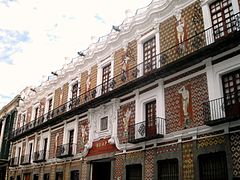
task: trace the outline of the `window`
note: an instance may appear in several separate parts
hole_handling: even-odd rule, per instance
[[[126,180],[142,180],[142,165],[138,164],[136,165],[130,165],[126,166]]]
[[[110,85],[109,81],[111,76],[111,64],[108,65],[104,67],[103,66],[102,77],[102,93],[107,93],[109,90]]]
[[[74,130],[70,130],[69,133],[69,152],[67,152],[71,155],[73,152],[73,144],[74,134]]]
[[[240,69],[222,76],[223,91],[224,97],[224,101],[226,117],[231,117],[237,114],[240,114]]]
[[[33,179],[34,180],[38,180],[39,179],[39,175],[38,174],[34,174]]]
[[[47,148],[48,141],[48,138],[45,138],[43,144],[44,142],[43,147],[43,160],[47,159],[46,158]]]
[[[79,170],[73,170],[72,172],[71,170],[71,175],[70,179],[73,180],[79,180]]]
[[[226,153],[224,152],[216,152],[218,153],[213,153],[201,155],[198,157],[199,163],[199,168],[200,180],[208,180],[206,179],[213,180],[227,180],[228,178],[228,171],[227,166]]]
[[[35,110],[34,120],[35,120],[39,117],[38,116],[39,107],[36,107]]]
[[[148,102],[145,106],[146,126],[146,135],[147,137],[151,137],[156,135],[156,100],[153,101],[149,102]]]
[[[167,159],[169,160],[164,160],[158,161],[158,179],[165,180],[177,180],[179,179],[178,164],[178,160],[176,159]]]
[[[155,35],[154,37],[147,41],[143,44],[143,56],[144,60],[143,58],[144,66],[144,73],[150,72],[151,71],[156,68],[156,50]]]
[[[72,99],[76,99],[77,98],[78,90],[78,83],[77,83],[73,85],[72,88]]]
[[[25,173],[23,176],[23,180],[30,180],[30,173]]]
[[[103,117],[105,118],[101,118],[100,125],[100,131],[103,131],[108,129],[108,117]]]
[[[48,100],[48,111],[49,113],[52,109],[52,105],[53,99],[52,98]]]
[[[49,173],[45,173],[43,177],[43,180],[50,180],[50,174]]]
[[[26,123],[26,114],[22,114],[22,125],[23,127]]]
[[[19,174],[16,179],[19,180],[21,180],[21,176]]]
[[[216,1],[210,5],[210,10],[212,22],[214,34],[215,39],[217,39],[224,36],[233,31],[232,23],[230,18],[233,14],[233,9],[232,5],[231,0],[218,0]]]
[[[29,143],[29,162],[31,162],[32,155],[33,147],[33,143]]]
[[[56,172],[56,176],[55,180],[63,180],[63,172]]]

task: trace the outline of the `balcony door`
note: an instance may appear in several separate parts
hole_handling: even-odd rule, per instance
[[[226,117],[235,117],[240,114],[240,69],[222,76],[223,90],[225,106],[225,109]]]
[[[74,130],[70,130],[69,133],[69,154],[70,156],[73,152],[73,142],[74,134]]]
[[[153,101],[152,101],[146,104],[145,111],[146,109],[145,115],[146,113],[146,137],[154,137],[156,134],[156,100],[155,100]]]
[[[144,66],[144,74],[149,72],[153,70],[154,69],[156,69],[156,42],[155,37],[147,41],[143,44],[143,52],[144,60],[143,58]]]
[[[231,17],[233,14],[233,9],[231,1],[233,0],[218,0],[214,2],[210,5],[210,7],[211,17],[213,26],[214,38],[217,39],[222,37],[232,32],[234,29],[232,22],[233,21]]]
[[[45,160],[46,156],[47,148],[48,138],[45,138],[44,141],[43,154],[43,160]]]
[[[108,92],[109,90],[110,85],[109,82],[111,75],[111,64],[108,65],[104,67],[103,66],[102,77],[102,92],[103,94]]]

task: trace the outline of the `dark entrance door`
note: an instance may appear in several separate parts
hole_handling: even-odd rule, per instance
[[[94,162],[92,165],[92,180],[110,180],[111,178],[111,161],[107,161],[109,162]]]
[[[138,165],[130,165],[126,166],[126,180],[142,180],[142,165],[140,164],[136,164]]]
[[[240,114],[240,68],[239,70],[229,73],[223,76],[222,75],[223,91],[224,95],[225,109],[226,117],[235,117]]]
[[[63,172],[56,172],[56,176],[55,180],[63,180]]]
[[[227,164],[226,157],[226,153],[224,152],[216,152],[218,153],[213,153],[201,155],[198,157],[199,161],[199,166],[200,180],[228,180]]]
[[[156,100],[152,101],[146,104],[146,113],[145,111],[146,115],[146,137],[154,137],[156,134]]]
[[[33,180],[38,180],[39,179],[39,175],[38,174],[34,174]]]

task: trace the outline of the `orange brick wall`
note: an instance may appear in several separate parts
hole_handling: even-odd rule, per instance
[[[81,84],[81,93],[79,94],[82,94],[86,92],[86,82],[88,74],[88,71],[83,71],[85,72],[81,73],[81,82],[80,80]]]
[[[59,88],[55,90],[54,99],[54,106],[53,107],[55,108],[59,106],[60,104],[61,99],[60,101],[62,91],[61,88]]]
[[[150,150],[146,151],[145,158],[145,180],[150,180],[154,179],[154,154],[155,150],[151,149],[153,150]]]
[[[133,102],[128,103],[119,107],[121,108],[118,111],[118,126],[117,131],[120,144],[121,143],[126,143],[128,139],[128,132],[129,131],[125,132],[124,120],[126,111],[129,110],[131,110],[131,113],[130,118],[128,123],[128,127],[129,125],[133,125],[135,122],[135,101],[131,101]]]
[[[115,78],[116,85],[119,86],[126,82],[133,79],[132,78],[132,77],[128,71],[127,76],[127,77],[126,81],[122,81],[121,77],[122,71],[123,61],[127,56],[129,59],[127,65],[127,70],[129,70],[137,65],[137,41],[135,40],[133,41],[128,43],[127,49],[125,50],[122,48],[115,52],[114,57],[114,76],[118,76],[119,77]]]
[[[55,156],[55,147],[56,149],[55,145],[55,142],[56,138],[55,138],[58,132],[58,135],[59,133],[57,144],[57,146],[61,145],[63,141],[63,127],[57,130],[52,132],[51,134],[50,141],[49,156],[50,158],[54,158]]]
[[[65,104],[68,100],[68,93],[69,87],[68,83],[67,83],[63,85],[63,90],[62,95],[63,93],[62,98],[62,104]]]
[[[95,87],[96,87],[97,83],[97,65],[93,65],[95,66],[91,67],[91,89]]]
[[[194,41],[190,40],[185,43],[185,49],[183,52],[179,53],[179,46],[176,46],[178,44],[176,25],[177,20],[175,16],[173,16],[161,23],[160,24],[160,42],[161,52],[168,50],[168,51],[164,53],[168,57],[166,61],[166,64],[171,62],[177,59],[182,56],[187,54],[195,50],[195,49],[192,44],[193,42]],[[195,36],[195,32],[199,33],[200,32],[204,30],[203,18],[202,13],[201,7],[199,1],[197,1],[189,6],[182,10],[181,15],[181,16],[184,20],[185,27],[184,36],[184,40],[186,40],[191,37]],[[204,37],[205,36],[201,36],[202,40],[202,45],[205,44]],[[194,18],[199,21],[193,21]],[[171,48],[171,50],[169,50],[167,49]],[[177,47],[172,48],[174,46],[175,46]]]
[[[27,114],[26,121],[27,123],[31,121],[32,111],[32,107],[29,107],[27,110]]]
[[[83,120],[78,123],[78,130],[77,145],[77,153],[79,153],[83,151],[84,147],[84,145],[88,142],[89,128],[88,124],[88,120],[86,119],[87,120]],[[85,131],[82,130],[83,126],[85,129]],[[84,139],[82,138],[83,136],[84,138]]]

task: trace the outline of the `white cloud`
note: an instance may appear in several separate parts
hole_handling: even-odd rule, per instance
[[[4,63],[0,61],[0,94],[12,98],[28,85],[39,85],[43,75],[50,75],[50,72],[60,69],[64,63],[64,57],[77,57],[77,52],[88,48],[90,44],[92,36],[99,37],[108,34],[111,30],[112,25],[120,25],[125,17],[125,9],[131,9],[133,13],[138,8],[148,5],[152,1],[148,0],[98,0],[60,0],[29,0],[9,1],[5,0],[0,2],[0,29],[28,33],[29,41],[19,41],[17,47],[21,49],[15,52],[11,55],[12,65]],[[6,103],[6,98],[0,97],[0,107]],[[0,49],[2,46],[6,47],[6,45],[0,44]]]

